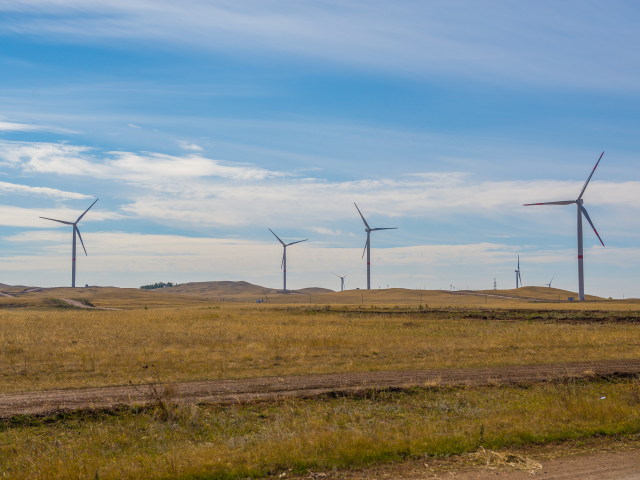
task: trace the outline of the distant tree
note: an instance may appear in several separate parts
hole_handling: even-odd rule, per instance
[[[152,289],[163,288],[168,287],[179,286],[179,284],[170,282],[165,283],[163,282],[159,282],[153,284],[141,286],[140,289]]]

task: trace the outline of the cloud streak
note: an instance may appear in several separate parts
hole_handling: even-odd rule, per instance
[[[209,2],[194,0],[177,3],[169,0],[113,0],[97,3],[78,0],[16,0],[0,2],[0,11],[8,14],[0,26],[5,32],[53,37],[76,41],[137,38],[227,52],[247,52],[256,56],[267,54],[335,62],[345,65],[423,75],[452,74],[495,82],[516,79],[526,83],[607,89],[638,89],[638,50],[629,47],[638,44],[637,24],[640,17],[637,5],[592,1],[587,8],[582,2],[506,2],[498,0],[486,2],[454,1],[445,3],[364,1],[343,2],[331,1],[253,0],[240,3],[223,0]]]
[[[8,182],[0,182],[0,194],[5,193],[19,194],[54,197],[61,199],[84,199],[91,198],[91,196],[73,192],[68,192],[46,187],[35,187],[10,183]]]
[[[148,152],[138,153],[118,151],[108,152],[106,156],[100,159],[92,154],[94,149],[89,147],[49,143],[6,142],[0,144],[0,162],[6,166],[18,169],[26,173],[70,175],[148,183],[159,182],[172,182],[180,179],[184,180],[203,177],[214,177],[243,180],[257,180],[285,175],[279,172],[273,172],[258,167],[235,164],[207,158],[194,154],[179,156]]]
[[[37,125],[33,124],[16,123],[12,122],[0,121],[0,132],[48,132],[57,133],[72,134],[76,134],[80,133],[80,132],[60,127]]]

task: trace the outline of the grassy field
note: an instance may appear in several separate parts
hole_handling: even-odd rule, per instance
[[[637,325],[610,321],[611,313],[589,313],[541,310],[534,314],[499,310],[420,310],[416,308],[341,309],[288,306],[227,304],[220,306],[142,309],[115,311],[84,310],[75,308],[15,309],[0,311],[0,393],[58,388],[71,388],[125,384],[137,378],[144,364],[154,364],[165,382],[357,371],[470,367],[637,358],[640,341],[640,330]],[[555,323],[575,318],[591,321],[601,318],[605,323]]]
[[[0,423],[0,477],[39,479],[98,478],[159,478],[224,479],[271,476],[307,476],[309,472],[326,472],[329,477],[340,478],[343,469],[420,459],[425,463],[431,458],[473,452],[480,448],[498,450],[533,443],[541,444],[598,435],[626,435],[640,432],[640,383],[634,379],[536,385],[520,388],[435,388],[396,392],[374,392],[364,397],[320,398],[226,407],[174,407],[165,412],[160,409],[72,415],[62,418],[18,418]]]
[[[270,303],[258,304],[250,296],[236,295],[218,298],[127,289],[48,289],[0,299],[0,393],[140,383],[144,365],[153,364],[162,383],[320,373],[451,368],[606,360],[637,359],[640,345],[640,303],[598,299],[582,303],[558,303],[537,292],[517,291],[521,299],[484,297],[402,290],[313,294],[311,306],[298,295],[269,294]],[[402,392],[376,392],[363,397],[320,398],[231,406],[170,406],[155,409],[85,412],[50,418],[22,417],[0,422],[0,478],[240,478],[322,471],[339,478],[344,469],[475,451],[481,446],[490,450],[597,435],[640,434],[640,385],[635,378],[612,380],[594,378],[590,381],[509,387],[416,389]],[[60,298],[69,298],[120,311],[91,310],[68,307]],[[500,294],[514,297],[513,292],[490,292]]]

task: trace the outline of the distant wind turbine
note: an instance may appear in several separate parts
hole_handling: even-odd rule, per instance
[[[577,204],[577,232],[578,254],[579,293],[579,299],[584,301],[584,286],[583,263],[583,242],[582,219],[583,214],[593,229],[596,235],[600,241],[603,247],[605,246],[590,218],[583,204],[582,197],[604,153],[603,151],[600,157],[584,185],[577,199],[573,200],[540,203],[526,204],[523,206],[542,205],[562,205]]]
[[[517,282],[520,282],[520,286],[523,286],[520,274],[519,259],[519,255],[518,258],[518,263],[517,270],[515,270],[516,276],[516,289],[519,288],[519,283]]]
[[[50,220],[64,224],[73,226],[72,256],[72,287],[76,288],[75,287],[76,267],[76,231],[80,240],[86,255],[87,255],[86,249],[83,242],[80,232],[77,226],[79,222],[84,216],[95,204],[98,200],[97,198],[85,212],[79,216],[76,222],[70,222],[44,217],[39,218]]]
[[[286,248],[291,245],[303,242],[309,240],[306,239],[286,244],[269,228],[271,232],[280,242],[283,246],[283,256],[281,266],[283,270],[283,290],[285,294],[286,292]]]
[[[343,276],[338,275],[334,273],[332,274],[334,275],[341,279],[341,291],[344,291],[344,280],[348,274]]]
[[[555,272],[551,280],[548,284],[544,284],[544,285],[549,287],[550,289],[551,287],[551,285],[553,280],[555,276]]]
[[[365,230],[367,234],[367,239],[363,253],[363,257],[366,250],[367,256],[367,289],[370,289],[370,232],[375,231],[392,229],[396,229],[399,227],[381,228],[370,228],[356,204],[354,203],[365,225]]]

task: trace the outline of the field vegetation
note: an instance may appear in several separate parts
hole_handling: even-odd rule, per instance
[[[634,322],[640,321],[640,314],[600,312],[529,311],[374,308],[356,310],[331,307],[261,307],[238,304],[215,306],[104,311],[53,307],[47,310],[13,309],[0,312],[0,393],[34,390],[127,384],[136,379],[142,365],[154,363],[164,382],[323,373],[472,367],[582,361],[636,359],[640,342],[640,330]]]
[[[356,396],[331,396],[227,406],[172,404],[171,385],[175,382],[324,373],[457,368],[637,359],[640,345],[640,303],[597,299],[582,303],[560,303],[542,295],[531,301],[522,288],[521,298],[470,295],[413,291],[355,291],[301,295],[268,294],[269,303],[256,304],[252,294],[210,296],[200,287],[200,295],[189,294],[188,287],[173,295],[149,290],[104,288],[16,290],[0,301],[0,393],[141,383],[152,364],[160,396],[154,406],[102,411],[88,410],[44,417],[21,416],[0,420],[0,478],[225,478],[309,476],[310,471],[340,477],[346,469],[417,460],[489,450],[607,435],[622,436],[640,433],[640,384],[637,378],[558,379],[555,383],[467,388],[428,387],[397,391],[369,391]],[[89,306],[120,309],[110,311],[71,307],[64,298]]]
[[[621,436],[640,433],[640,385],[636,379],[618,379],[508,387],[414,389],[402,392],[374,391],[365,396],[292,400],[237,406],[193,406],[173,407],[168,412],[157,407],[140,411],[97,412],[46,418],[18,417],[0,422],[0,477],[39,479],[98,478],[157,478],[224,479],[271,476],[281,478],[288,476],[309,476],[309,472],[320,472],[334,478],[340,478],[342,470],[410,460],[421,460],[421,468],[435,457],[465,454],[479,449],[498,450],[533,443],[545,443],[607,435]],[[421,477],[433,472],[424,467]]]

